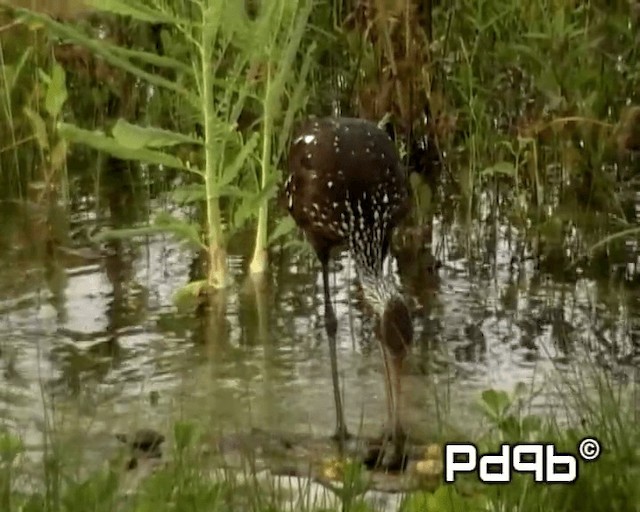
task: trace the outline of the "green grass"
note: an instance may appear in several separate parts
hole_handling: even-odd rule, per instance
[[[371,511],[379,510],[367,492],[367,484],[357,464],[345,465],[341,490],[335,494],[305,480],[269,477],[264,471],[253,470],[255,458],[247,454],[241,469],[220,469],[211,454],[203,450],[203,431],[192,421],[175,422],[168,444],[170,453],[165,453],[166,462],[158,464],[155,471],[136,478],[137,470],[124,471],[129,452],[115,449],[111,460],[100,466],[87,466],[79,449],[64,446],[51,432],[45,460],[34,468],[19,437],[6,431],[0,434],[0,505],[3,511],[105,511],[221,511],[332,510]],[[633,396],[628,394],[628,387],[615,384],[600,375],[584,380],[582,389],[565,388],[565,408],[562,414],[534,415],[529,412],[531,391],[522,386],[511,395],[495,390],[484,391],[478,404],[484,416],[479,435],[473,440],[480,453],[497,453],[501,443],[532,442],[551,442],[561,451],[575,454],[578,442],[586,436],[595,437],[601,442],[602,453],[595,462],[579,462],[579,476],[576,484],[535,484],[530,474],[515,475],[510,484],[482,485],[475,476],[462,475],[453,485],[438,484],[438,479],[430,480],[429,490],[413,492],[402,497],[400,510],[405,512],[504,511],[563,511],[640,510],[640,490],[637,485],[640,469],[639,432],[636,425]]]
[[[407,38],[402,25],[373,25],[374,37],[350,17],[360,2],[316,1],[301,39],[301,52],[293,60],[286,44],[301,37],[283,14],[254,20],[240,9],[226,13],[224,26],[231,32],[255,25],[254,38],[231,36],[202,60],[189,23],[169,21],[159,26],[145,22],[199,15],[203,4],[177,3],[171,8],[158,1],[155,9],[138,11],[115,0],[102,6],[107,11],[87,20],[45,23],[53,33],[86,45],[99,25],[106,26],[117,44],[97,50],[112,66],[85,65],[92,60],[91,50],[83,54],[72,47],[62,51],[42,25],[31,34],[18,25],[7,32],[21,37],[0,39],[3,91],[0,101],[0,178],[13,195],[25,195],[26,186],[50,169],[51,156],[43,145],[48,143],[57,156],[53,126],[46,126],[50,141],[37,134],[23,107],[36,111],[46,89],[41,72],[51,73],[54,57],[66,68],[69,98],[60,117],[79,126],[106,131],[118,117],[146,126],[158,126],[192,136],[201,109],[190,103],[198,89],[190,62],[212,61],[214,98],[227,105],[216,113],[216,127],[224,134],[236,127],[233,143],[216,152],[215,179],[210,177],[208,194],[196,187],[198,175],[189,176],[180,200],[191,206],[202,203],[202,196],[220,195],[219,207],[209,207],[210,248],[223,247],[234,232],[252,223],[257,231],[253,271],[266,269],[266,249],[291,229],[268,233],[282,220],[282,211],[267,219],[268,203],[275,193],[293,116],[331,111],[331,103],[338,101],[347,113],[379,116],[401,112],[408,93],[396,87],[384,71],[391,61],[428,97],[432,113],[430,132],[447,155],[446,196],[457,202],[457,217],[469,227],[487,204],[486,193],[499,195],[488,202],[491,212],[522,228],[526,235],[546,237],[557,223],[566,230],[577,227],[584,236],[581,251],[614,232],[634,227],[628,191],[636,173],[627,153],[618,151],[616,127],[628,103],[637,104],[639,87],[637,21],[628,2],[537,0],[528,4],[494,0],[427,3],[432,28],[411,24],[416,40],[413,58],[405,58]],[[87,166],[70,169],[61,165],[60,197],[74,196],[73,183],[80,181]],[[191,165],[204,165],[203,149],[186,146],[176,152],[181,160],[188,154]],[[156,87],[154,97],[148,99],[119,65]],[[438,196],[432,190],[431,199],[418,199],[414,222],[420,224]],[[378,110],[369,108],[372,91],[392,90],[389,101],[378,98]],[[212,190],[212,182],[226,183],[229,173],[237,175],[224,191]],[[162,42],[166,54],[158,56],[152,33]],[[608,249],[623,249],[624,240],[605,244]],[[153,171],[150,181],[162,181],[164,173]],[[242,153],[241,171],[231,162]],[[430,44],[418,42],[428,35]],[[273,37],[258,38],[263,31]]]

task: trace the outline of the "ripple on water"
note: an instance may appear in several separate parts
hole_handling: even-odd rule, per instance
[[[101,444],[111,433],[138,425],[164,429],[175,417],[195,418],[212,428],[254,424],[301,431],[331,432],[334,425],[329,356],[323,323],[322,281],[316,265],[282,252],[263,298],[258,301],[251,287],[243,287],[246,252],[231,254],[229,266],[236,283],[229,290],[225,316],[210,312],[197,318],[177,312],[172,303],[175,291],[189,281],[193,253],[160,235],[145,244],[122,242],[125,249],[92,264],[60,265],[49,275],[39,271],[37,260],[19,263],[29,277],[16,286],[16,276],[5,270],[17,253],[0,254],[5,266],[0,275],[0,421],[23,434],[33,447],[41,443],[45,417],[43,403],[54,406],[62,424],[73,424],[73,418],[81,418],[87,438]],[[602,350],[602,338],[619,351],[613,361],[633,354],[627,310],[610,308],[585,279],[573,284],[535,281],[526,265],[515,275],[506,241],[507,231],[501,229],[495,260],[474,274],[453,241],[442,268],[421,297],[415,320],[416,343],[404,383],[407,416],[413,429],[429,434],[442,418],[473,430],[479,424],[475,405],[481,390],[491,387],[511,391],[522,381],[536,391],[531,405],[541,412],[560,403],[561,393],[552,375],[569,377],[593,353],[612,354]],[[372,323],[352,304],[356,291],[348,258],[342,258],[333,284],[339,325],[338,343],[339,363],[349,424],[372,434],[381,428],[385,409],[381,359],[372,336]],[[78,436],[78,426],[68,430]]]

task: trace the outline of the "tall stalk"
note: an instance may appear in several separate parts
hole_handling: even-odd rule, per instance
[[[202,74],[200,81],[202,88],[201,94],[203,103],[205,162],[205,171],[204,175],[206,196],[208,247],[209,260],[208,277],[208,284],[215,288],[225,287],[228,283],[227,260],[227,254],[224,241],[224,235],[222,227],[217,186],[218,179],[216,161],[216,149],[214,143],[215,118],[213,88],[213,72],[211,68],[216,34],[212,27],[211,15],[216,12],[209,8],[208,3],[203,13],[202,41],[200,49]]]
[[[314,3],[308,0],[273,0],[262,15],[271,34],[268,47],[261,51],[266,70],[263,86],[262,143],[260,193],[263,194],[273,182],[273,164],[282,157],[286,145],[284,144],[295,115],[302,108],[304,93],[301,89],[309,72],[311,56],[315,46],[310,44],[298,71],[296,65],[296,60]],[[258,212],[258,223],[253,257],[250,266],[250,273],[255,274],[265,273],[268,263],[268,203],[264,199],[260,204]],[[273,146],[277,119],[284,119],[278,130],[275,152]],[[286,109],[282,107],[283,97],[288,90],[290,93]]]
[[[265,98],[265,108],[263,122],[263,142],[261,168],[261,189],[263,190],[267,187],[270,170],[270,166],[272,155],[272,132],[273,118],[272,116],[273,90],[271,74],[271,66],[267,66],[267,70]],[[252,260],[250,264],[250,272],[256,274],[265,272],[268,264],[267,246],[268,222],[268,204],[264,201],[259,208],[258,217],[258,222],[255,246]]]

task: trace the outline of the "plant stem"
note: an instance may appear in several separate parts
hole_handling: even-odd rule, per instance
[[[271,137],[272,133],[272,111],[274,106],[270,65],[267,70],[264,117],[263,126],[263,141],[261,175],[261,189],[264,190],[267,185],[270,168],[272,145]],[[250,272],[254,274],[263,273],[266,271],[268,263],[267,244],[268,214],[268,204],[265,200],[259,208],[258,219],[258,225],[254,252],[250,267]]]
[[[215,44],[215,32],[210,25],[211,21],[205,13],[202,37],[201,57],[202,79],[202,111],[204,119],[205,145],[205,179],[209,261],[208,284],[215,288],[222,288],[228,285],[227,256],[224,240],[219,203],[219,194],[216,186],[218,179],[215,163],[216,159],[216,149],[214,145],[215,114],[214,109],[213,86],[211,64],[213,60],[213,51]]]

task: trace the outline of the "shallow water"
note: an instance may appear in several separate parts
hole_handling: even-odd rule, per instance
[[[109,244],[106,256],[84,246],[50,255],[46,252],[47,216],[60,233],[96,225],[91,211],[81,209],[68,218],[59,211],[47,212],[33,205],[7,203],[2,206],[0,250],[0,421],[23,437],[35,454],[40,453],[46,424],[74,446],[102,450],[112,442],[114,432],[149,426],[166,432],[172,420],[183,418],[197,421],[214,430],[243,428],[249,426],[330,434],[334,424],[328,347],[323,327],[321,275],[314,258],[274,247],[267,281],[258,287],[245,277],[249,250],[231,250],[230,267],[236,281],[227,294],[226,314],[178,312],[172,294],[190,279],[194,254],[166,235]],[[585,279],[565,283],[537,273],[532,261],[514,264],[513,229],[499,225],[495,244],[483,248],[474,259],[465,258],[459,230],[434,220],[431,246],[404,253],[390,263],[413,298],[416,339],[404,379],[406,417],[410,430],[426,438],[451,428],[473,435],[482,428],[476,406],[481,390],[491,387],[512,391],[520,381],[532,390],[531,406],[538,412],[560,411],[573,386],[579,386],[585,369],[607,372],[620,381],[635,381],[633,366],[637,358],[638,297],[633,288]],[[381,362],[368,317],[356,305],[357,288],[346,254],[334,264],[333,284],[338,318],[339,361],[349,427],[374,435],[381,428],[385,412]],[[251,237],[234,242],[234,247],[251,248]],[[443,265],[433,268],[435,258]]]

